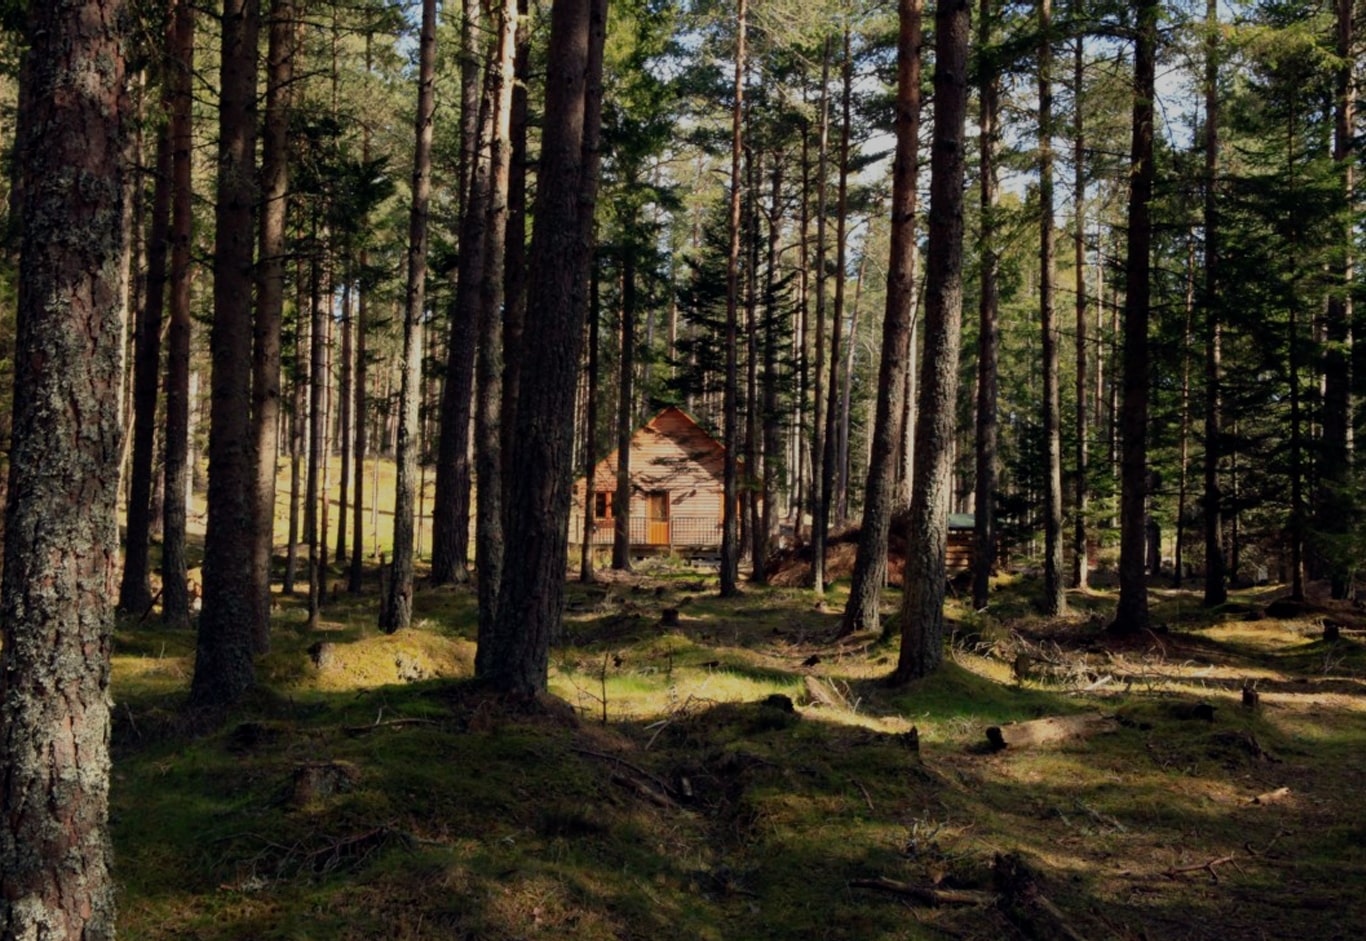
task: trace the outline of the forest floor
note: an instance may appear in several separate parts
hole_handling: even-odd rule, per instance
[[[181,711],[191,669],[194,638],[131,620],[119,623],[114,653],[113,820],[122,937],[134,939],[796,939],[1357,939],[1366,923],[1366,681],[1366,615],[1346,605],[1277,612],[1275,587],[1241,593],[1219,612],[1203,611],[1195,594],[1153,587],[1154,632],[1122,644],[1102,634],[1114,595],[1072,592],[1069,617],[1047,620],[1033,612],[1031,580],[1001,578],[988,613],[949,604],[954,637],[941,671],[901,690],[884,687],[897,648],[873,635],[833,642],[845,586],[820,599],[808,590],[747,588],[739,599],[719,600],[712,574],[659,562],[591,586],[569,585],[568,642],[552,652],[551,693],[537,708],[513,710],[470,682],[475,618],[470,588],[419,589],[416,626],[391,638],[375,630],[376,594],[332,596],[318,630],[307,631],[297,599],[278,598],[273,651],[261,662],[259,692],[215,729],[193,728]],[[1072,715],[1091,735],[992,751],[988,727]],[[678,610],[678,626],[660,625],[667,608]],[[1257,704],[1243,705],[1244,687],[1256,687]]]

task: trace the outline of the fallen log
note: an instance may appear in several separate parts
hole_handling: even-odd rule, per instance
[[[899,882],[883,877],[868,879],[854,879],[849,882],[850,888],[861,888],[885,892],[928,907],[952,906],[983,906],[992,904],[997,900],[994,893],[976,890],[965,890],[945,889]]]
[[[986,731],[987,741],[994,750],[1009,748],[1017,749],[1078,739],[1085,739],[1097,734],[1116,732],[1120,727],[1120,722],[1113,716],[1085,714],[1081,715],[1056,716],[998,726],[989,727]]]
[[[1251,803],[1257,805],[1265,805],[1279,802],[1290,798],[1292,793],[1290,787],[1280,787],[1271,791],[1263,793],[1251,798]]]

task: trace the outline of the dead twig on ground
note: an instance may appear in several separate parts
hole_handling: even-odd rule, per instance
[[[854,879],[849,882],[850,888],[864,888],[889,893],[916,903],[932,907],[949,906],[984,906],[992,904],[996,901],[996,894],[978,890],[953,890],[898,882],[884,877],[867,879]]]
[[[612,762],[646,779],[671,799],[676,796],[672,787],[656,775],[618,756],[595,751],[574,745],[571,749],[575,753],[605,761]]]
[[[853,782],[859,789],[863,796],[870,812],[875,812],[874,804],[865,786],[859,781],[855,779]]]
[[[399,718],[381,721],[377,720],[367,725],[344,727],[345,734],[356,736],[380,729],[416,726],[434,726],[438,724],[435,720],[414,717],[410,718]]]
[[[1212,883],[1217,884],[1219,881],[1216,869],[1219,865],[1232,864],[1237,868],[1235,855],[1227,855],[1212,859],[1204,863],[1187,866],[1173,867],[1166,870],[1161,874],[1171,879],[1175,879],[1177,875],[1185,873],[1203,871],[1208,872]]]

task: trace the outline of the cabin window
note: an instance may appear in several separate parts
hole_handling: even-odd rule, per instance
[[[594,509],[593,514],[595,519],[614,519],[613,504],[614,493],[611,491],[597,491],[594,496]]]
[[[669,506],[669,495],[667,491],[657,491],[647,494],[647,518],[654,522],[666,522],[670,519]]]

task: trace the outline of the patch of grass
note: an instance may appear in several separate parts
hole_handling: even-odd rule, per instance
[[[573,643],[552,652],[552,691],[569,706],[513,710],[470,681],[476,613],[468,588],[418,589],[415,628],[390,637],[375,630],[375,595],[330,597],[319,631],[306,630],[298,599],[279,597],[273,650],[258,666],[263,686],[217,730],[196,733],[178,714],[193,660],[193,637],[135,621],[120,623],[115,643],[113,823],[124,937],[221,939],[518,938],[633,939],[993,939],[1021,933],[998,908],[907,909],[901,900],[849,887],[852,879],[875,878],[990,891],[996,854],[1022,852],[1040,872],[1042,889],[1084,937],[1223,938],[1353,936],[1366,913],[1355,887],[1366,874],[1366,837],[1355,816],[1366,721],[1360,646],[1352,639],[1325,645],[1301,625],[1196,612],[1195,597],[1155,592],[1171,631],[1115,648],[1096,627],[1114,598],[1103,591],[1074,596],[1071,617],[1049,622],[1031,609],[1030,580],[1001,578],[987,613],[950,606],[960,640],[936,675],[896,690],[886,687],[895,645],[832,642],[844,591],[746,590],[739,599],[717,599],[712,578],[666,561],[569,590]],[[985,726],[1081,711],[1119,715],[1120,730],[1034,750],[985,752]],[[1016,677],[1012,657],[1027,648],[1040,659],[1037,675]],[[1254,680],[1262,698],[1256,710],[1241,706],[1241,687]],[[680,607],[680,625],[662,628],[661,608]],[[1213,722],[1187,715],[1194,703],[1214,705]],[[1262,806],[1251,798],[1281,788],[1289,795]]]

